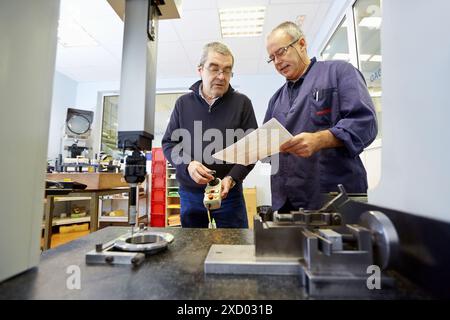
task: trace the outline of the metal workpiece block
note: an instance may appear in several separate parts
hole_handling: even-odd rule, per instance
[[[306,230],[302,233],[305,235],[305,254],[304,259],[305,267],[310,270],[316,272],[332,272],[335,274],[343,274],[343,275],[351,273],[356,275],[365,274],[367,267],[373,264],[373,261],[371,252],[356,250],[347,250],[328,252],[324,252],[324,247],[322,246],[324,242],[330,242],[325,239],[321,239],[318,235],[310,231]]]
[[[350,273],[344,274],[323,273],[313,272],[307,269],[304,269],[303,285],[307,288],[309,296],[317,298],[324,297],[330,298],[335,297],[343,298],[348,297],[370,297],[374,295],[380,294],[380,290],[374,290],[377,288],[369,289],[368,282],[369,274],[361,275],[355,275]],[[394,288],[395,284],[394,279],[384,274],[383,274],[380,280],[380,289],[382,288],[384,293],[387,290]]]
[[[258,259],[255,255],[255,245],[220,245],[214,244],[211,247],[205,260],[204,267],[205,274],[242,274],[287,275],[298,275],[303,272],[298,259],[292,258],[278,259],[274,260]]]
[[[312,297],[319,298],[323,297],[330,298],[337,297],[341,298],[350,297],[365,297],[369,298],[387,292],[395,287],[396,283],[395,279],[389,274],[383,272],[378,279],[378,286],[375,286],[371,274],[366,272],[362,273],[356,273],[348,271],[338,272],[334,270],[324,271],[310,270],[304,265],[302,265],[302,270],[303,274],[302,279],[302,285],[307,288],[308,294]]]
[[[343,250],[342,237],[342,235],[331,229],[319,229],[319,234],[323,237],[331,242],[331,251],[339,251]]]
[[[271,222],[264,222],[255,219],[254,227],[255,255],[258,257],[303,258],[303,241],[302,228],[290,225],[282,225]]]
[[[99,252],[94,249],[86,254],[85,260],[87,264],[119,264],[134,265],[136,266],[141,264],[145,259],[145,254],[141,253],[122,252],[118,252],[110,251]]]

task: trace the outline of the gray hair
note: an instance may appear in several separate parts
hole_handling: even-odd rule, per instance
[[[304,34],[299,26],[295,23],[290,21],[287,21],[280,24],[276,27],[269,33],[268,37],[275,32],[279,30],[283,31],[287,34],[293,39],[299,39],[304,37]]]
[[[234,64],[234,57],[230,49],[224,44],[220,42],[210,42],[203,46],[202,53],[198,67],[203,66],[206,61],[208,57],[208,53],[211,51],[227,56],[231,56],[232,60],[232,67]]]

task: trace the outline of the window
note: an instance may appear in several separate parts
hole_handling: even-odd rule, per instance
[[[164,134],[177,99],[186,92],[170,92],[168,93],[159,93],[156,95],[155,108],[155,119],[154,136],[153,147],[161,147],[161,141]]]
[[[347,28],[347,21],[345,17],[330,39],[321,54],[322,60],[343,60],[349,62],[350,58],[348,41]]]
[[[118,109],[119,95],[103,95],[103,107],[101,138],[100,151],[111,156],[115,159],[119,159],[123,157],[122,152],[124,152],[117,147],[118,139]],[[164,134],[177,98],[184,94],[186,92],[177,93],[157,93],[155,100],[155,104],[154,139],[152,142],[152,147],[160,147],[162,137]]]
[[[106,94],[103,98],[103,112],[102,119],[101,142],[101,146],[100,151],[107,154],[112,156],[115,160],[120,158],[121,150],[119,150],[117,146],[118,138],[118,105],[119,95],[113,95],[107,96]]]
[[[380,32],[382,21],[381,8],[382,0],[358,0],[354,2],[352,7],[347,8],[343,19],[325,46],[320,55],[323,60],[344,60],[349,62],[356,66],[360,70],[364,77],[376,110],[378,123],[378,134],[377,138],[381,138],[382,127],[381,118],[382,107],[381,102],[382,91],[381,84],[381,66],[382,62]]]
[[[358,63],[359,69],[365,78],[368,88],[376,109],[379,127],[378,138],[380,137],[381,129],[381,97],[382,93],[381,82],[381,63],[382,59],[381,52],[380,30],[382,21],[381,10],[381,0],[358,0],[354,5],[353,10],[355,23],[356,39]]]
[[[373,188],[379,183],[381,175],[382,120],[381,116],[382,112],[382,107],[381,98],[382,94],[381,79],[382,74],[381,70],[382,66],[381,45],[380,32],[382,21],[382,17],[381,10],[382,0],[356,0],[347,5],[342,13],[344,17],[320,53],[323,60],[345,60],[351,63],[359,69],[365,79],[369,92],[375,107],[378,123],[378,134],[375,141],[364,151],[361,158],[368,174],[368,181],[369,189]]]

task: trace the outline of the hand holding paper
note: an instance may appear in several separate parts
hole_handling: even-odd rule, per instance
[[[244,137],[235,143],[218,152],[213,155],[214,158],[230,163],[235,163],[245,165],[252,164],[267,157],[280,152],[280,146],[293,137],[287,130],[286,128],[281,125],[277,119],[272,118],[262,126]]]

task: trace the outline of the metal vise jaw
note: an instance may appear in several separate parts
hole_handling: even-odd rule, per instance
[[[263,221],[262,217],[256,215],[254,219],[254,229],[255,253],[257,257],[302,257],[304,249],[303,241],[304,237],[302,233],[303,229],[312,229],[320,227],[327,227],[338,226],[341,224],[342,218],[339,213],[332,213],[305,211],[301,209],[299,211],[286,214],[273,213],[272,220]]]

